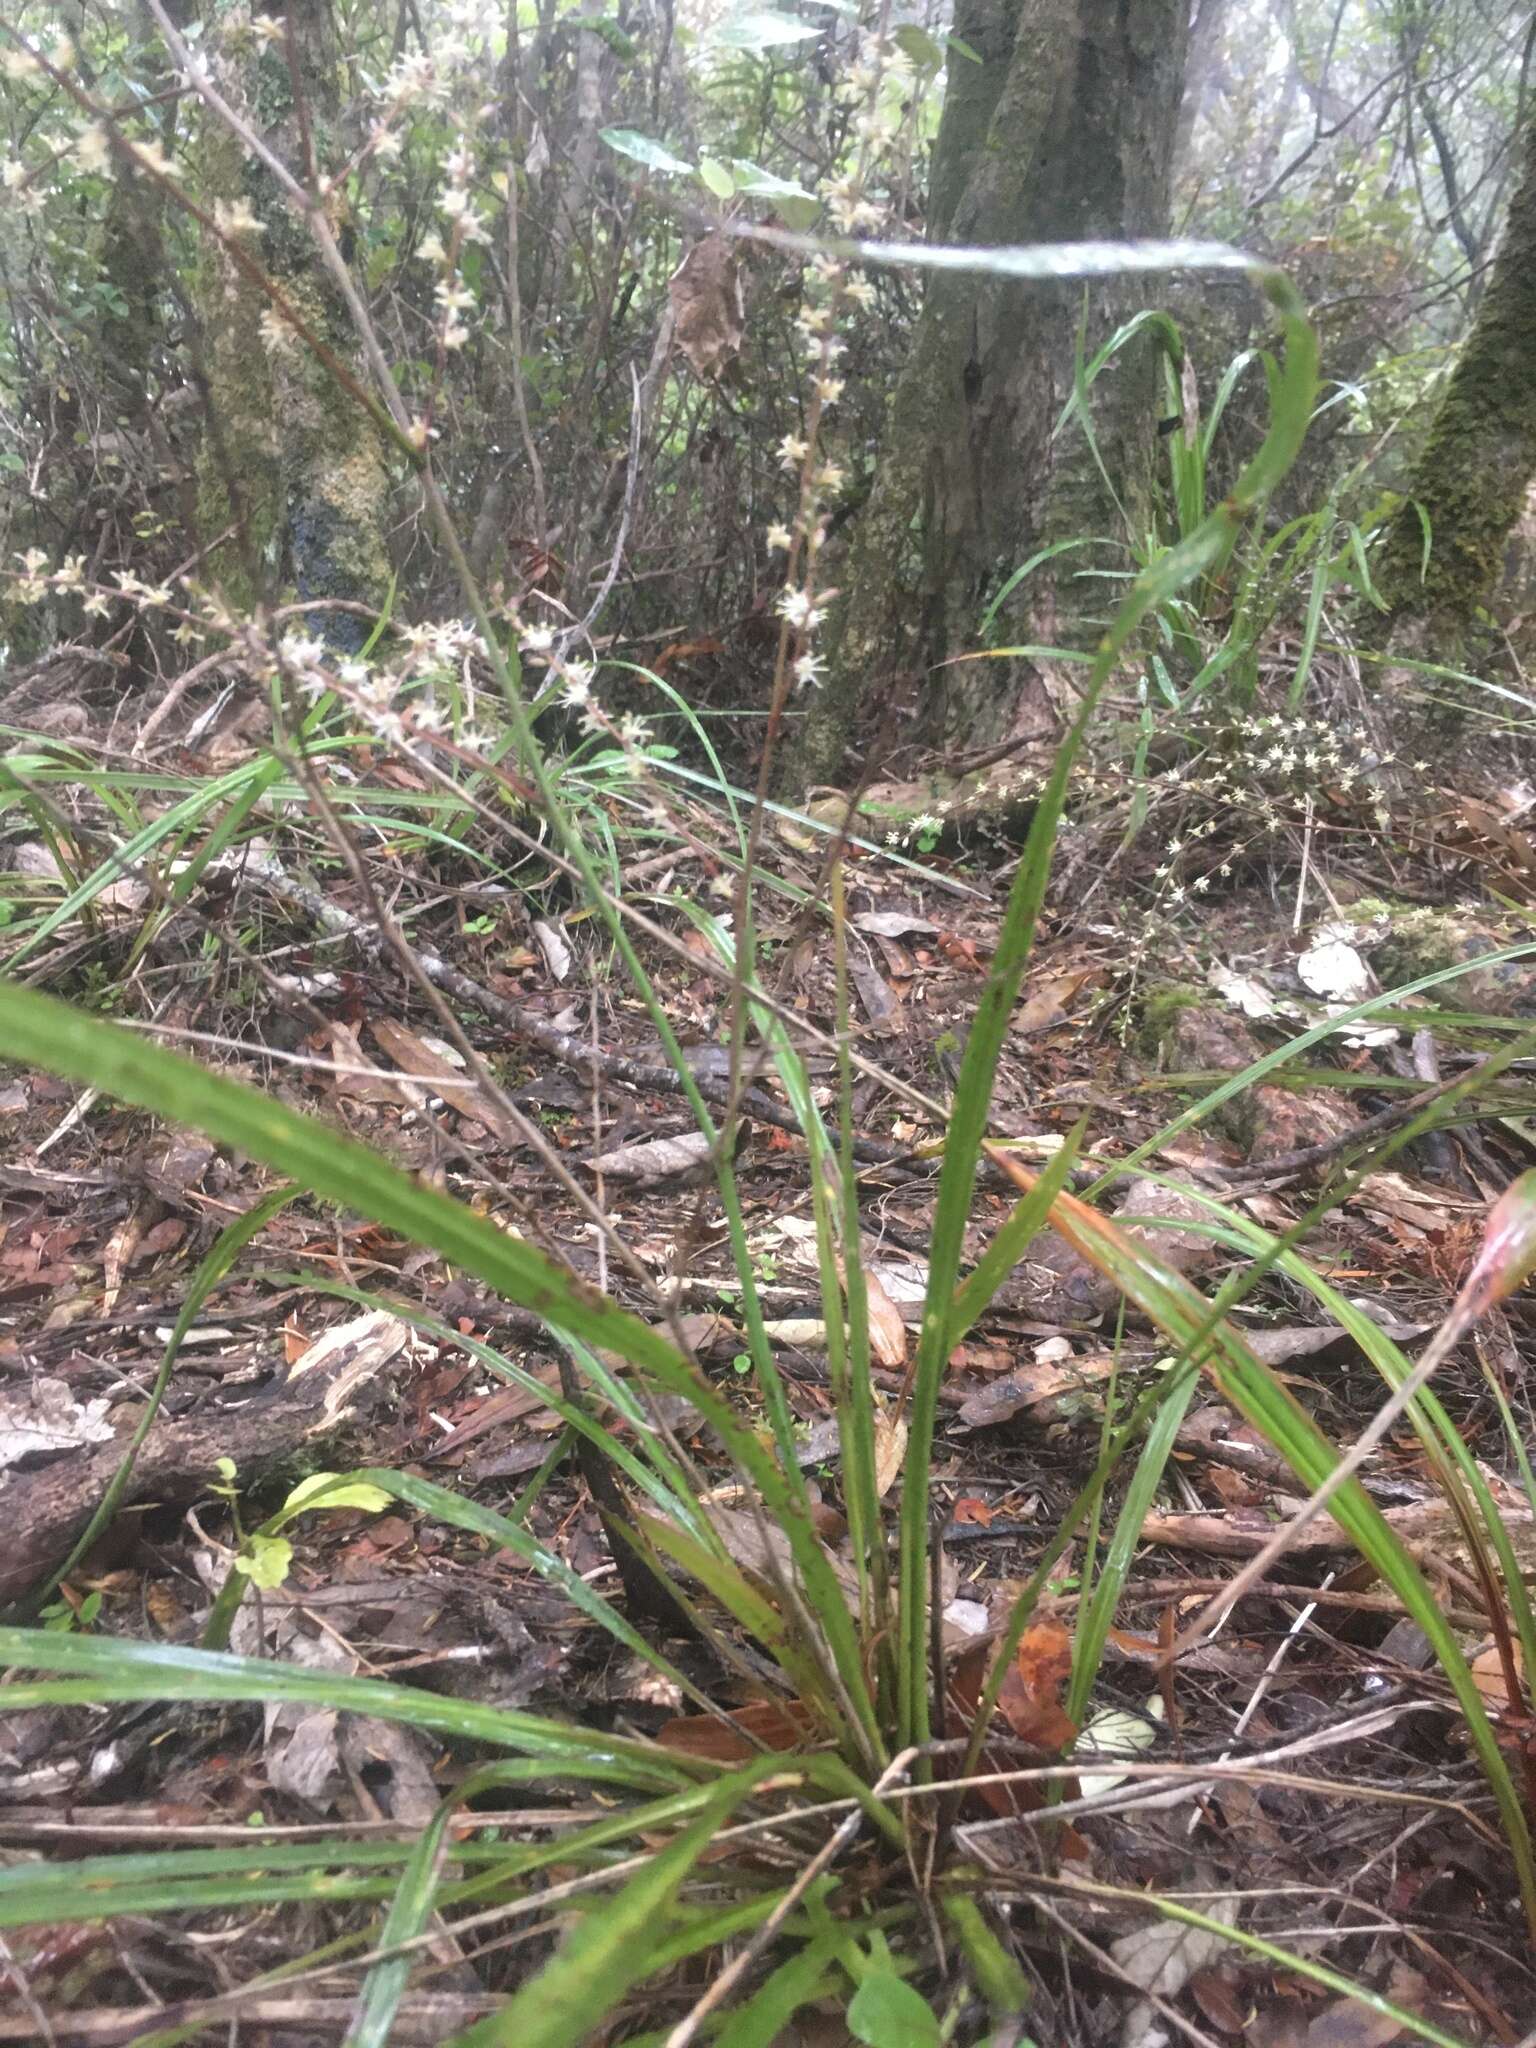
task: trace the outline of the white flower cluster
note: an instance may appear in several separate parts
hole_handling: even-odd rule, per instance
[[[517,622],[520,651],[525,659],[545,666],[552,677],[558,679],[560,700],[567,708],[581,713],[581,731],[588,736],[604,736],[617,745],[626,758],[630,771],[638,775],[644,772],[644,752],[654,739],[651,726],[643,716],[630,712],[614,720],[593,693],[598,668],[595,663],[567,656],[557,650],[554,629]]]
[[[874,302],[874,286],[836,259],[820,255],[810,264],[806,296],[793,324],[808,357],[809,397],[802,430],[784,435],[777,450],[779,466],[799,481],[799,499],[793,520],[771,522],[764,533],[769,550],[787,556],[785,582],[775,606],[790,631],[790,672],[797,690],[822,682],[826,658],[815,650],[813,639],[826,614],[825,600],[818,597],[818,560],[827,537],[826,510],[847,481],[843,465],[822,455],[818,446],[825,414],[842,400],[846,386],[838,365],[847,348],[836,327],[849,304],[867,309]],[[859,110],[853,124],[858,147],[853,167],[823,181],[818,192],[836,228],[847,234],[885,224],[889,208],[868,193],[874,160],[891,148],[912,110],[912,66],[891,39],[871,36],[840,87],[840,98]]]

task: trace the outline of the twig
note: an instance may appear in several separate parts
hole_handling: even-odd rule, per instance
[[[1456,1081],[1442,1081],[1426,1090],[1391,1105],[1329,1140],[1260,1162],[1232,1168],[1217,1166],[1210,1170],[1228,1183],[1260,1182],[1327,1164],[1363,1142],[1413,1120],[1420,1112],[1465,1082],[1465,1075]]]

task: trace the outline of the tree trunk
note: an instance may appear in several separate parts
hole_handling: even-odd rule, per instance
[[[1113,535],[1121,529],[1080,432],[1071,428],[1053,444],[1052,430],[1071,385],[1074,339],[1086,300],[1082,288],[940,273],[929,284],[911,352],[891,405],[875,486],[838,582],[851,594],[833,638],[831,671],[786,759],[786,783],[803,785],[835,770],[861,697],[870,690],[916,698],[928,729],[985,744],[1011,728],[1029,672],[1021,664],[977,663],[929,685],[934,667],[975,642],[984,605],[1047,531]],[[984,62],[953,62],[935,154],[929,229],[932,241],[988,245],[1164,235],[1187,36],[1187,0],[958,0],[953,30]],[[1108,472],[1119,481],[1153,455],[1150,364],[1125,361],[1105,373],[1095,390],[1095,429]],[[1124,290],[1094,290],[1088,297],[1089,347],[1129,302]]]
[[[1526,116],[1520,178],[1485,295],[1446,389],[1405,500],[1390,526],[1377,567],[1377,584],[1390,608],[1380,636],[1402,648],[1409,637],[1454,658],[1467,629],[1499,579],[1507,540],[1522,510],[1536,467],[1536,115]]]
[[[245,279],[213,236],[204,236],[196,296],[209,418],[199,475],[199,510],[206,544],[215,545],[211,573],[234,608],[243,611],[275,584],[291,582],[300,600],[344,599],[382,606],[391,574],[385,544],[389,482],[385,448],[374,424],[298,336],[278,325],[265,295]],[[355,366],[358,346],[341,299],[324,269],[307,225],[224,125],[207,114],[200,154],[200,197],[209,210],[244,203],[261,226],[245,243],[308,329],[341,361]],[[293,31],[305,118],[301,120],[285,49],[270,46],[257,59],[233,58],[219,79],[256,131],[302,183],[312,177],[305,137],[320,167],[345,154],[336,132],[339,69],[324,0],[291,0],[286,14]],[[339,649],[355,651],[368,632],[366,622],[349,613],[318,610],[309,625]],[[233,525],[237,543],[220,542]]]

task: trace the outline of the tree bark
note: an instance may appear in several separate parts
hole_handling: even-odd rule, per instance
[[[334,598],[383,605],[391,573],[385,543],[389,481],[385,448],[374,424],[299,338],[263,322],[270,301],[231,264],[217,239],[204,235],[196,293],[209,420],[199,471],[199,515],[208,545],[234,526],[237,544],[216,545],[211,572],[234,610],[245,610],[272,585],[289,580],[302,600]],[[200,153],[200,196],[210,209],[243,201],[262,226],[250,246],[295,312],[338,360],[355,364],[358,352],[344,305],[324,269],[307,226],[222,122],[206,114]],[[320,165],[338,154],[339,69],[325,0],[292,0],[286,14],[294,36],[302,115],[284,47],[276,45],[253,60],[232,59],[219,80],[262,138],[303,183],[313,174],[308,149]],[[353,613],[316,611],[313,628],[346,652],[360,647],[368,627]]]
[[[1052,430],[1071,387],[1074,337],[1086,303],[1082,288],[940,273],[929,284],[907,365],[890,406],[875,485],[838,582],[851,594],[831,642],[831,670],[786,758],[785,783],[803,785],[835,770],[861,698],[871,689],[914,697],[930,730],[985,744],[1009,730],[1028,674],[1021,664],[984,663],[949,671],[941,688],[928,683],[937,665],[974,642],[985,603],[1048,529],[1103,533],[1112,510],[1079,430],[1052,440]],[[954,30],[984,61],[954,60],[935,152],[929,230],[931,241],[988,245],[1166,234],[1172,148],[1181,100],[1188,0],[959,0]],[[1120,362],[1096,386],[1095,428],[1110,475],[1123,474],[1154,452],[1149,363]],[[1089,296],[1089,347],[1128,303],[1124,291],[1095,289]]]
[[[1402,647],[1406,635],[1453,657],[1501,574],[1506,540],[1523,509],[1536,466],[1536,115],[1527,114],[1522,143],[1520,179],[1486,291],[1454,369],[1402,505],[1392,521],[1377,566],[1377,584],[1390,609],[1378,635]]]

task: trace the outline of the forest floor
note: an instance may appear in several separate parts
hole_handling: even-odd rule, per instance
[[[1185,1228],[1209,1195],[1277,1234],[1350,1182],[1304,1239],[1309,1270],[1407,1347],[1437,1326],[1477,1250],[1488,1205],[1530,1158],[1529,1060],[1509,1071],[1451,1127],[1389,1152],[1413,1105],[1536,1013],[1536,977],[1512,967],[1397,1007],[1386,1030],[1326,1037],[1210,1116],[1168,1130],[1218,1085],[1324,1016],[1325,999],[1402,983],[1401,923],[1358,905],[1366,875],[1397,905],[1479,904],[1454,944],[1519,940],[1536,866],[1520,824],[1526,795],[1425,793],[1416,828],[1303,864],[1300,826],[1142,943],[1109,871],[1127,819],[1112,801],[1077,817],[996,1084],[992,1127],[1036,1161],[1086,1117],[1082,1184],[1149,1141],[1155,1173],[1108,1198],[1209,1293],[1242,1261]],[[1271,1450],[1215,1398],[1194,1401],[1115,1621],[1095,1703],[1133,1753],[1249,1767],[1077,1823],[1079,1868],[1124,1888],[1202,1890],[1218,1918],[1242,1894],[1251,1931],[1325,1960],[1463,2040],[1517,2043],[1536,2012],[1536,1988],[1508,1866],[1455,1704],[1396,1600],[1321,1523],[1273,1582],[1164,1675],[1158,1655],[1304,1491]],[[561,1384],[555,1351],[535,1320],[375,1226],[298,1201],[274,1217],[197,1316],[116,1523],[50,1598],[50,1626],[195,1643],[240,1526],[310,1472],[378,1465],[421,1474],[504,1510],[526,1496],[530,1532],[590,1584],[618,1594],[618,1569],[568,1436],[538,1392]],[[120,1459],[198,1262],[219,1230],[273,1184],[264,1169],[46,1076],[10,1071],[0,1087],[1,1588],[14,1601],[60,1560]],[[302,850],[274,849],[296,886],[256,859],[213,880],[201,911],[290,981],[291,1009],[180,918],[118,979],[146,911],[130,887],[61,930],[37,976],[59,992],[101,991],[201,1058],[330,1120],[530,1235],[646,1314],[644,1294],[505,1113],[479,1090],[401,962],[316,925]],[[552,888],[533,896],[448,877],[379,830],[359,837],[371,883],[411,942],[502,1002],[500,1021],[449,997],[509,1098],[680,1303],[695,1348],[750,1413],[733,1270],[712,1180],[701,1180],[686,1102],[644,1078],[661,1051],[591,921]],[[422,1827],[458,1767],[417,1730],[296,1707],[42,1707],[9,1718],[0,1750],[0,1850],[7,1858]],[[299,1520],[286,1582],[245,1600],[232,1647],[655,1734],[688,1708],[511,1554],[400,1507]],[[947,1652],[957,1672],[997,1624],[1098,1453],[1105,1415],[1167,1364],[1166,1348],[1074,1253],[1044,1238],[950,1361],[934,1475]],[[924,1285],[941,1111],[990,958],[1016,848],[979,840],[848,858],[857,1131],[897,1154],[862,1167],[863,1248],[891,1414],[898,1417]],[[127,2041],[332,1938],[350,1909],[306,1903],[261,1914],[113,1920],[14,1942],[0,2040]],[[831,1546],[843,1531],[804,1147],[787,1131],[749,1120],[737,1159],[755,1265]],[[1278,2048],[1364,2048],[1400,2038],[1396,2023],[1209,1937],[1188,1937],[1155,1981],[1191,2039]],[[676,794],[691,840],[626,858],[626,885],[673,934],[647,961],[699,1074],[725,1075],[730,998],[695,922],[665,911],[670,891],[729,910],[717,814]],[[1350,1442],[1381,1403],[1381,1376],[1317,1289],[1270,1272],[1235,1313],[1254,1346],[1338,1442]],[[1408,1431],[1374,1458],[1367,1477],[1463,1632],[1512,1751],[1530,1725],[1505,1690],[1474,1565]],[[1091,1931],[1100,1967],[1050,1924],[1018,1930],[1038,1972],[1040,2042],[1117,2043],[1147,1980],[1112,1902]],[[1500,1383],[1523,1420],[1536,1320],[1518,1297],[1436,1383],[1523,1547],[1533,1531],[1489,1387]],[[814,855],[770,836],[758,920],[769,981],[791,1013],[828,1032],[837,1013]],[[508,1969],[447,1936],[395,2038],[435,2040],[476,2014]],[[1006,1792],[980,1819],[997,1858],[1040,1867],[1040,1838]],[[245,2012],[277,2041],[340,2036],[271,1993]],[[1071,1624],[1082,1546],[1062,1559],[1041,1616]],[[972,1210],[974,1252],[1006,1214],[1013,1190],[984,1180]],[[367,924],[371,905],[355,879],[333,873],[323,896]],[[492,1346],[531,1376],[521,1388],[496,1380],[464,1340]],[[667,1420],[708,1473],[714,1455],[681,1403]],[[508,1006],[566,1036],[567,1060],[530,1041]],[[682,1667],[729,1699],[700,1645],[676,1641]],[[57,874],[15,848],[42,898],[59,901]],[[610,1059],[595,1080],[577,1054],[595,1043]]]

